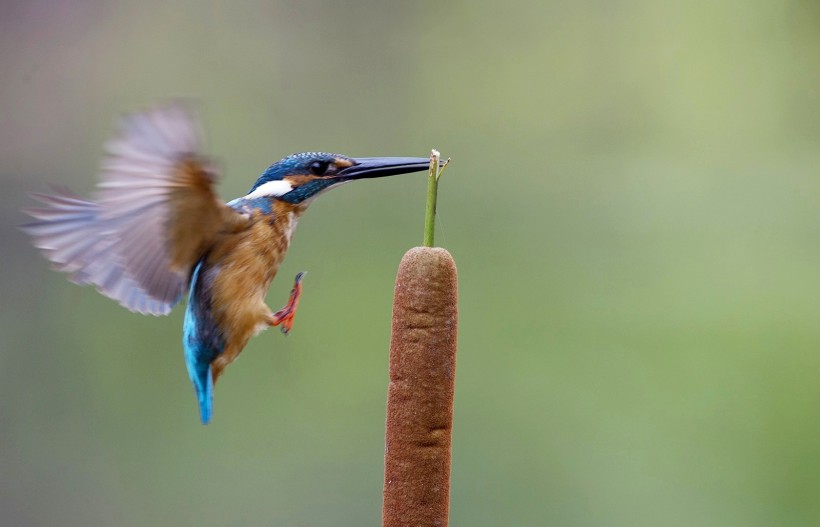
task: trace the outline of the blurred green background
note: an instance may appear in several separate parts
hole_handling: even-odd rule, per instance
[[[181,308],[167,318],[140,317],[53,272],[18,229],[29,191],[44,191],[49,181],[90,193],[103,147],[117,115],[172,96],[200,102],[211,150],[226,166],[220,192],[227,199],[243,194],[266,165],[293,151],[326,150],[361,156],[425,156],[433,146],[454,159],[440,189],[438,242],[452,251],[460,271],[460,338],[452,482],[452,526],[516,526],[814,526],[820,519],[820,4],[805,0],[754,1],[316,2],[82,2],[17,0],[0,6],[0,310],[0,522],[4,525],[227,525],[358,526],[380,524],[388,338],[394,271],[404,251],[422,241],[424,174],[348,185],[321,198],[305,216],[268,301],[274,309],[284,303],[295,272],[309,269],[296,326],[289,339],[272,330],[256,338],[218,384],[213,425],[201,427],[181,353]]]

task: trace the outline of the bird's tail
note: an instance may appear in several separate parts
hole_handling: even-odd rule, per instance
[[[213,378],[211,366],[203,364],[201,368],[196,368],[191,378],[199,404],[201,420],[203,424],[208,424],[211,420],[213,408]]]
[[[183,325],[183,344],[186,366],[199,403],[201,420],[203,424],[207,424],[211,420],[213,405],[214,375],[212,362],[224,349],[223,343],[210,314],[208,295],[200,280],[203,265],[200,261],[194,269],[191,280],[188,302]]]

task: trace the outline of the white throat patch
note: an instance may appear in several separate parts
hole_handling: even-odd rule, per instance
[[[253,199],[263,197],[279,197],[293,190],[293,186],[288,182],[284,180],[272,180],[261,185],[243,198],[248,199]]]

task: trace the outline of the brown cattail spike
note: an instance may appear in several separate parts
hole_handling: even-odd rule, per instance
[[[457,273],[455,263],[449,252],[441,248],[418,247],[406,252],[400,264],[395,286],[390,357],[387,414],[383,519],[383,527],[445,527],[448,523],[451,449],[455,364],[457,341]]]

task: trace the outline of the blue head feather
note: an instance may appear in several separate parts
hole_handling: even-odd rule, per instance
[[[324,152],[304,152],[288,156],[273,164],[264,171],[251,188],[249,194],[265,183],[281,180],[287,176],[318,175],[313,171],[314,163],[330,163],[338,159],[351,159],[343,155]],[[292,191],[276,198],[282,201],[297,204],[313,196],[332,185],[340,183],[337,179],[316,179],[298,186]]]

